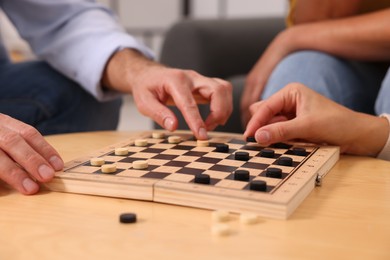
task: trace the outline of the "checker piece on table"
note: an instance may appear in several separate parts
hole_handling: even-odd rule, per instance
[[[275,144],[269,147],[262,147],[252,140],[246,141],[240,135],[230,134],[210,134],[211,138],[205,142],[199,142],[191,135],[186,133],[173,135],[145,132],[133,138],[98,151],[91,155],[68,162],[62,172],[57,173],[53,181],[47,184],[50,190],[108,196],[151,201],[202,208],[226,210],[233,212],[251,212],[268,217],[286,219],[312,190],[316,184],[331,168],[339,159],[339,147],[319,146],[308,144]],[[102,166],[113,164],[117,167],[114,172],[107,173],[102,171]],[[96,158],[101,158],[105,163],[101,166],[94,164]]]

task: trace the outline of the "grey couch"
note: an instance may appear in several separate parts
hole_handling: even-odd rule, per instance
[[[285,26],[283,17],[269,18],[234,19],[214,20],[187,20],[181,21],[171,27],[167,34],[161,51],[160,62],[171,67],[194,70],[206,76],[222,78],[231,81],[234,87],[234,112],[225,126],[219,126],[216,131],[243,133],[239,112],[239,101],[241,94],[245,76],[277,33],[284,29]],[[173,108],[179,119],[179,129],[188,129],[187,125],[177,109]],[[207,105],[200,105],[199,107],[203,118],[206,118],[209,111]]]

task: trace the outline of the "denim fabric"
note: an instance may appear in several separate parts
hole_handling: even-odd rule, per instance
[[[263,92],[262,99],[265,99],[282,88],[289,83],[294,82],[299,82],[331,99],[347,107],[357,111],[373,114],[390,113],[390,74],[388,64],[350,61],[320,52],[314,51],[299,51],[288,56],[279,63],[271,75]],[[387,73],[386,79],[384,79]]]
[[[26,62],[22,63],[12,63],[2,60],[0,63],[0,113],[6,114],[33,126],[39,130],[43,135],[74,132],[104,130],[112,130],[116,129],[119,118],[119,111],[121,104],[121,100],[119,99],[107,102],[99,102],[91,95],[81,88],[78,84],[67,78],[50,67],[47,63],[39,61]]]

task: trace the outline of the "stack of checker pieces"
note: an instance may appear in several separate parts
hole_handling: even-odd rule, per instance
[[[339,159],[339,147],[317,146],[307,144],[276,144],[269,147],[262,147],[251,140],[243,140],[242,136],[230,134],[211,134],[207,145],[199,145],[191,134],[183,133],[174,133],[175,136],[180,136],[181,141],[177,143],[169,143],[168,138],[174,134],[159,135],[160,138],[153,138],[151,132],[145,132],[140,135],[115,145],[103,149],[91,155],[67,163],[63,172],[57,174],[54,181],[47,185],[51,190],[144,200],[202,208],[227,210],[231,212],[252,212],[267,217],[285,219],[294,211],[314,187],[317,179],[323,177]],[[91,165],[90,158],[102,157],[106,164],[116,164],[116,171],[108,174],[102,173],[100,167]],[[134,169],[131,163],[142,160],[147,161],[147,169]],[[127,155],[115,155],[115,151],[118,147],[129,149]],[[146,146],[136,146],[135,141],[141,138],[147,141]]]

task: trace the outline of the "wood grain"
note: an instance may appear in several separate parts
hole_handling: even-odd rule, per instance
[[[232,234],[219,238],[211,235],[211,211],[177,206],[131,200],[43,191],[33,196],[24,196],[3,186],[0,187],[0,259],[7,259],[390,259],[389,243],[390,239],[390,162],[364,157],[342,156],[340,160],[326,177],[321,187],[316,187],[288,220],[275,220],[260,218],[257,224],[248,226],[239,224],[239,215],[233,215],[231,220],[226,223],[231,226]],[[102,132],[52,136],[46,137],[67,161],[97,149],[129,137],[132,133]],[[137,223],[129,225],[119,224],[119,215],[124,212],[135,212],[139,219]]]

